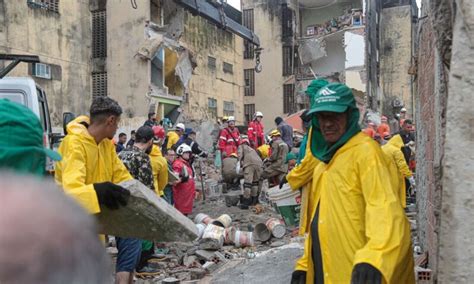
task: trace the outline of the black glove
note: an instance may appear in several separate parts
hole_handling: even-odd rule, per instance
[[[127,200],[130,195],[130,191],[118,185],[114,184],[110,182],[105,182],[101,183],[96,183],[93,185],[96,192],[98,198],[99,204],[104,205],[110,209],[118,209],[120,205],[125,207],[127,204]]]
[[[281,189],[282,188],[284,184],[288,183],[286,176],[286,174],[281,180],[279,184],[279,188]]]
[[[371,265],[366,263],[358,263],[354,268],[352,272],[352,275],[351,284],[380,284],[382,279],[382,277],[381,272]]]
[[[292,275],[291,282],[289,283],[294,284],[305,284],[306,282],[306,271],[296,270],[292,273]]]

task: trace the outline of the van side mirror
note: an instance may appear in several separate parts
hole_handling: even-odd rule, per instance
[[[64,135],[67,135],[67,125],[76,118],[76,115],[73,113],[69,112],[65,112],[64,114],[63,112],[63,127]]]

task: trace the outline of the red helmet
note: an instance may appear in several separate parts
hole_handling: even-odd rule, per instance
[[[163,127],[161,126],[154,126],[152,127],[154,134],[154,135],[156,138],[163,139],[165,138],[165,131]]]

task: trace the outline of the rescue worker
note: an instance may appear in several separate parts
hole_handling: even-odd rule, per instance
[[[122,112],[122,108],[112,98],[100,96],[93,99],[90,109],[90,118],[85,116],[79,116],[67,125],[68,134],[61,143],[58,150],[64,159],[55,165],[55,180],[64,190],[66,194],[70,195],[77,201],[91,214],[98,214],[103,206],[113,210],[126,205],[130,192],[116,184],[133,179],[121,160],[116,155],[115,148],[111,140],[116,133]],[[116,283],[130,283],[133,279],[133,274],[141,252],[141,241],[134,239],[120,239],[117,243],[118,254],[116,266]]]
[[[249,143],[250,141],[250,146],[256,149],[262,145],[265,144],[264,127],[263,123],[262,122],[263,116],[262,112],[258,111],[254,114],[254,119],[250,122],[248,124],[248,128],[247,132]]]
[[[133,145],[135,141],[135,135],[136,131],[134,130],[131,131],[131,136],[129,141],[127,142],[126,147],[127,148],[133,146]]]
[[[274,121],[277,127],[277,128],[281,135],[281,139],[288,145],[289,151],[293,146],[293,130],[292,126],[288,125],[281,117],[276,117]]]
[[[148,126],[143,126],[136,130],[135,142],[133,146],[123,151],[118,155],[134,179],[138,180],[151,190],[155,190],[154,185],[154,180],[152,167],[149,155],[153,146],[153,140],[154,134],[152,128]],[[141,253],[139,261],[136,266],[137,273],[141,273],[145,272],[149,273],[153,271],[152,268],[147,266],[148,261],[154,253],[154,246],[152,241],[143,240],[129,238],[125,239],[116,237],[116,242],[131,241],[140,241]]]
[[[406,114],[407,111],[406,108],[403,107],[400,111],[399,122],[400,127],[403,127],[403,125],[406,119],[407,119]]]
[[[235,119],[232,115],[228,119],[228,126],[221,131],[219,136],[219,140],[218,147],[221,152],[222,159],[228,156],[233,153],[237,153],[237,148],[239,144],[240,136],[239,130],[235,126]]]
[[[228,184],[228,188],[234,188],[239,186],[240,184],[239,182],[240,176],[237,168],[238,160],[239,162],[237,153],[231,153],[228,157],[224,158],[222,162],[222,175],[224,182]]]
[[[169,176],[170,178],[170,175],[173,170],[172,165],[176,158],[176,153],[173,149],[169,149],[163,154],[165,155],[168,167],[168,182],[164,189],[164,197],[167,202],[171,205],[174,205],[173,196],[173,186],[179,182],[180,181],[177,181],[171,182]]]
[[[312,99],[309,115],[313,115],[311,135],[309,146],[312,155],[317,159],[312,176],[311,186],[303,197],[308,199],[301,209],[302,215],[306,216],[305,231],[310,233],[306,239],[304,255],[297,263],[296,270],[292,276],[292,283],[414,283],[414,264],[410,241],[410,227],[402,209],[394,193],[384,154],[374,140],[361,133],[358,123],[359,112],[351,89],[340,83],[330,83],[318,90]],[[291,188],[298,189],[289,178]]]
[[[388,120],[386,116],[382,116],[381,119],[381,123],[377,128],[377,132],[382,138],[384,134],[386,132],[390,133],[390,126],[388,124]]]
[[[206,158],[208,155],[208,153],[202,149],[196,140],[196,133],[194,130],[190,130],[188,136],[184,139],[183,143],[191,147],[192,151],[192,152],[195,156],[200,157]]]
[[[396,168],[390,172],[393,177],[391,177],[399,182],[396,183],[397,187],[396,186],[395,190],[396,195],[400,201],[403,208],[406,208],[406,189],[405,178],[407,178],[412,186],[414,186],[415,182],[413,174],[410,170],[402,152],[402,148],[404,145],[402,139],[400,135],[394,135],[386,144],[382,146],[382,150],[387,157],[393,161]]]
[[[184,133],[185,129],[185,125],[182,123],[177,123],[174,131],[170,131],[167,133],[166,144],[166,149],[170,149],[176,144],[177,144],[180,138]]]
[[[258,202],[259,193],[259,182],[262,170],[263,163],[256,151],[251,147],[249,140],[247,136],[242,136],[241,142],[238,148],[238,160],[241,164],[241,170],[243,173],[244,183],[244,187],[243,198],[241,203],[248,206],[251,205],[255,206]]]
[[[268,144],[264,144],[262,145],[256,149],[257,152],[261,159],[263,160],[268,158],[270,154],[270,145]]]
[[[149,155],[153,172],[154,188],[158,196],[163,197],[164,195],[164,189],[168,182],[168,167],[166,159],[164,158],[160,149],[165,138],[165,129],[161,126],[155,126],[152,128],[154,134],[153,145],[151,151]]]
[[[157,125],[156,118],[156,113],[154,112],[150,112],[148,115],[148,119],[149,120],[145,121],[144,126],[149,126],[151,129],[152,127]]]
[[[174,205],[176,209],[186,216],[192,213],[193,204],[195,197],[195,183],[192,169],[189,163],[192,154],[192,150],[187,144],[182,144],[177,148],[176,153],[178,157],[173,163],[172,167],[174,172],[180,176],[180,181],[173,186],[173,195]]]
[[[125,133],[121,133],[120,132],[118,141],[116,145],[116,152],[119,153],[126,148],[124,145],[127,141],[127,135]]]
[[[266,179],[276,178],[276,183],[279,184],[281,180],[286,174],[288,170],[288,165],[285,163],[287,155],[289,151],[288,145],[281,139],[281,135],[278,130],[274,130],[269,134],[272,140],[271,147],[271,154],[269,158],[264,162],[264,168],[261,179],[263,180]]]

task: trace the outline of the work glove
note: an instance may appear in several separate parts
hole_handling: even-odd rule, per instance
[[[416,185],[415,179],[414,176],[410,176],[412,177],[408,177],[410,178],[408,179],[412,187],[415,187]]]
[[[382,280],[382,277],[381,272],[371,265],[366,263],[358,263],[354,268],[352,272],[351,284],[380,284]]]
[[[294,284],[305,284],[306,282],[306,271],[296,270],[292,273],[292,275],[291,282],[289,283]]]
[[[279,188],[282,189],[283,185],[287,183],[288,183],[286,176],[286,174],[281,180],[279,184]]]
[[[127,206],[127,200],[130,195],[130,191],[118,185],[114,184],[110,182],[104,182],[102,183],[97,183],[93,184],[95,190],[97,195],[99,204],[104,205],[108,208],[112,210],[119,209],[119,206]]]

